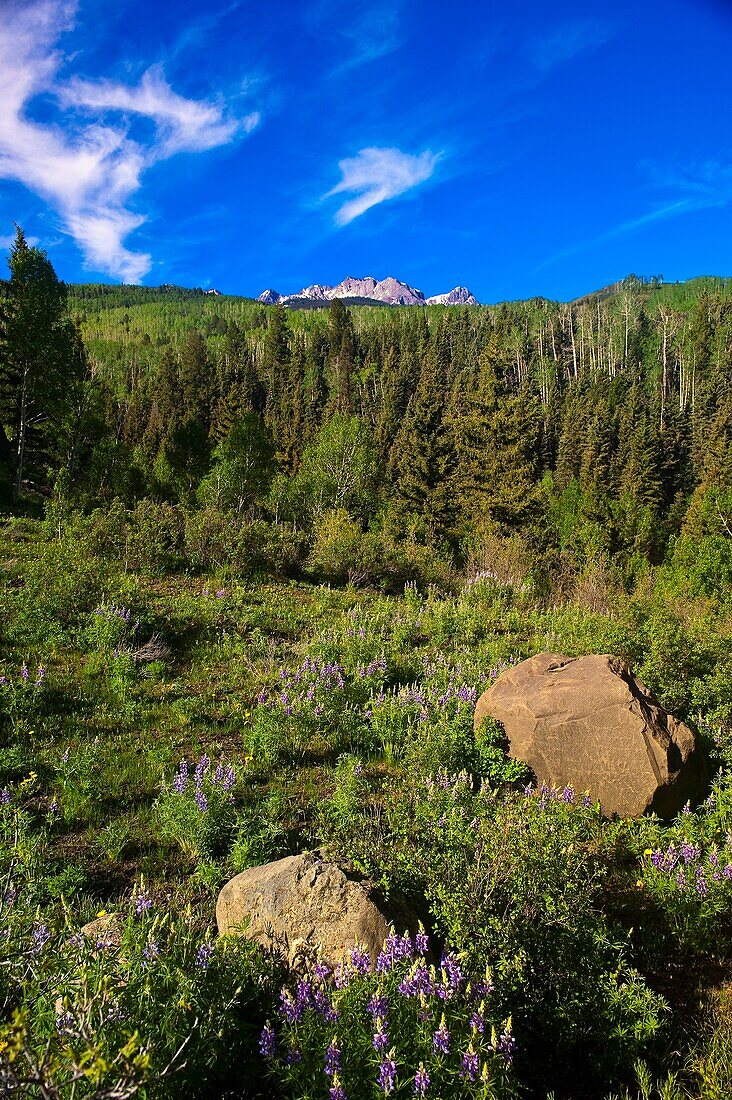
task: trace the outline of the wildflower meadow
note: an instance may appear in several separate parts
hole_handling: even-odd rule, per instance
[[[367,1098],[660,1097],[724,1097],[732,1072],[725,1036],[731,1017],[727,991],[732,903],[732,795],[729,685],[719,660],[730,653],[725,604],[686,624],[683,647],[673,642],[675,605],[658,581],[657,591],[598,613],[572,601],[550,605],[489,575],[443,587],[407,585],[402,594],[272,579],[117,562],[98,548],[99,531],[16,519],[2,529],[2,645],[0,657],[0,1080],[4,1095],[51,1097],[218,1097],[362,1100]],[[497,722],[472,729],[476,698],[504,669],[545,647],[570,653],[615,652],[626,657],[656,693],[699,731],[714,776],[707,800],[672,820],[606,818],[589,791],[541,786],[523,763],[508,757],[505,736]],[[394,925],[375,964],[357,947],[337,966],[315,957],[297,971],[243,937],[217,935],[214,917],[218,891],[234,874],[288,855],[315,849],[373,883],[383,900],[411,918]]]

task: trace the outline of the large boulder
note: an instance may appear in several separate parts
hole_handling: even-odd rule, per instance
[[[577,659],[546,651],[504,671],[476,703],[475,730],[488,715],[504,724],[512,755],[532,767],[538,782],[557,787],[571,786],[598,799],[604,812],[633,817],[650,811],[668,820],[687,803],[703,799],[708,783],[706,763],[693,733],[686,725],[666,713],[620,657],[596,654]]]
[[[216,910],[219,934],[241,933],[265,946],[278,951],[294,966],[300,956],[317,954],[332,966],[361,943],[375,960],[389,932],[389,921],[377,902],[371,884],[350,878],[338,865],[326,862],[316,853],[305,853],[246,870],[227,883],[220,892]]]

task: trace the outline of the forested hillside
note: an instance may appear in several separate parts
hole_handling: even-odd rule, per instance
[[[662,559],[671,537],[683,532],[723,534],[728,514],[719,495],[731,485],[732,381],[732,284],[709,278],[670,286],[632,276],[614,288],[572,304],[533,301],[457,310],[441,307],[346,310],[337,300],[326,310],[290,312],[240,299],[169,288],[71,287],[69,304],[84,337],[94,381],[95,422],[86,429],[87,459],[71,479],[87,500],[140,497],[217,506],[277,517],[308,527],[326,508],[344,508],[362,527],[408,530],[419,540],[466,557],[484,534],[520,534],[533,551],[552,552],[570,569],[607,554],[627,568]]]

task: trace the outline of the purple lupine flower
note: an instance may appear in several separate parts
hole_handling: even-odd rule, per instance
[[[575,793],[573,788],[569,785],[565,785],[561,793],[561,797],[562,801],[569,805],[573,805],[575,801]]]
[[[476,1080],[479,1069],[479,1060],[478,1055],[473,1048],[472,1043],[462,1056],[461,1070],[463,1077],[472,1082]]]
[[[234,768],[229,764],[226,768],[222,782],[222,789],[226,792],[230,791],[236,782],[236,774]]]
[[[68,763],[70,754],[70,752],[69,748],[67,748],[62,755],[61,759],[64,764]]]
[[[173,787],[176,792],[181,794],[185,791],[188,781],[189,769],[188,764],[185,760],[181,760],[176,774],[173,781]]]
[[[396,1081],[396,1065],[394,1057],[394,1047],[381,1062],[379,1066],[378,1085],[385,1094],[391,1093],[394,1089]]]
[[[364,975],[369,972],[371,965],[371,958],[369,953],[363,945],[358,945],[351,951],[350,962],[357,974]]]
[[[376,1025],[377,1029],[372,1038],[372,1045],[375,1051],[381,1053],[387,1050],[389,1045],[388,1035],[384,1026],[383,1020],[377,1018]]]
[[[57,1015],[56,1020],[56,1025],[57,1031],[60,1036],[66,1036],[75,1034],[75,1027],[76,1021],[74,1015],[69,1011]]]
[[[435,990],[434,984],[429,971],[423,962],[418,962],[413,968],[408,975],[403,978],[398,987],[398,990],[402,996],[408,996],[431,995]]]
[[[681,847],[681,855],[684,862],[687,865],[700,857],[701,853],[700,849],[696,846],[686,841],[685,840]]]
[[[204,941],[199,947],[196,958],[196,965],[202,970],[207,970],[215,952],[214,946],[210,943]]]
[[[60,808],[58,800],[54,798],[49,805],[48,810],[49,815],[53,817],[58,816],[60,812]]]
[[[123,1020],[126,1018],[126,1014],[119,1004],[113,1002],[107,1009],[105,1016],[105,1022],[118,1022]]]
[[[685,877],[684,869],[680,866],[678,869],[676,876],[676,881],[679,887],[683,890],[686,886],[686,875]]]
[[[434,1032],[433,1039],[433,1050],[437,1053],[447,1054],[449,1050],[449,1045],[450,1037],[445,1018],[443,1014],[439,1028]]]
[[[659,849],[657,849],[652,852],[650,857],[652,866],[657,869],[663,869],[665,858],[665,854]]]
[[[584,794],[581,801],[581,805],[585,808],[592,808],[593,804],[592,800],[588,794]]]
[[[45,668],[42,666],[38,666],[35,683],[36,688],[42,685],[45,678],[46,672]]]
[[[29,679],[29,670],[27,665],[24,661],[21,667],[20,674],[23,680],[26,681]]]
[[[448,989],[453,992],[457,990],[464,979],[464,975],[457,959],[452,954],[445,952],[442,956],[440,967],[442,972],[443,982]]]
[[[9,805],[11,802],[11,795],[9,789],[5,786],[0,793],[0,804],[5,805]]]
[[[669,847],[664,860],[663,870],[669,873],[673,870],[677,863],[679,858],[679,854],[673,842]]]
[[[331,971],[329,965],[320,961],[313,967],[313,972],[318,979],[322,981],[326,980],[330,975]]]
[[[291,994],[287,990],[283,989],[280,993],[280,1011],[287,1023],[300,1023],[303,1013],[303,1005],[292,998]]]
[[[509,1065],[513,1062],[516,1046],[516,1042],[508,1027],[506,1027],[495,1045],[495,1052],[503,1057]]]
[[[381,973],[391,970],[396,962],[406,959],[411,959],[413,955],[413,948],[411,938],[407,932],[402,937],[392,932],[386,939],[384,946],[377,959],[376,970]]]
[[[266,1058],[270,1058],[274,1056],[276,1049],[276,1037],[274,1031],[268,1022],[264,1026],[260,1035],[259,1044],[259,1050],[261,1055]]]
[[[340,990],[348,987],[355,973],[350,964],[344,962],[338,964],[335,968],[333,978],[335,987]]]
[[[31,949],[32,953],[36,954],[41,952],[51,938],[51,934],[47,926],[42,923],[38,923],[34,928],[32,935],[33,941],[33,945]]]
[[[471,983],[471,990],[474,1000],[482,999],[495,990],[490,969],[486,968],[486,977],[478,980]]]
[[[325,1073],[329,1076],[334,1076],[336,1072],[340,1070],[341,1051],[335,1038],[333,1038],[326,1049],[325,1062]]]
[[[298,1004],[302,1004],[306,1009],[308,1004],[312,1003],[313,999],[313,987],[310,983],[307,978],[300,978],[295,989],[295,999]]]
[[[346,1094],[337,1075],[335,1075],[331,1086],[329,1090],[329,1100],[347,1100]]]
[[[256,697],[257,704],[262,705],[267,702],[267,693],[263,690],[258,693]]]
[[[205,752],[201,757],[199,762],[196,767],[194,774],[194,781],[196,788],[200,788],[202,784],[204,775],[210,765],[210,759]]]
[[[374,993],[369,1000],[367,1007],[367,1011],[374,1020],[380,1018],[385,1020],[388,1008],[386,998],[381,994]]]
[[[723,869],[722,874],[724,878],[728,880],[732,878],[732,864],[728,863]]]
[[[302,1059],[301,1052],[297,1047],[293,1047],[288,1052],[286,1056],[286,1062],[288,1065],[292,1065],[300,1063]]]
[[[416,1072],[414,1080],[414,1094],[420,1098],[424,1098],[430,1083],[429,1074],[421,1061]]]
[[[137,896],[135,902],[135,911],[137,916],[141,916],[151,908],[152,904],[152,899],[147,895],[141,892]]]
[[[708,884],[702,867],[697,867],[697,874],[695,886],[696,890],[700,897],[706,897],[708,890]]]
[[[429,936],[421,929],[415,934],[415,950],[424,956],[429,950]]]
[[[197,789],[195,795],[195,801],[198,808],[201,813],[205,813],[208,808],[208,801],[206,797],[200,789]]]
[[[151,962],[158,958],[160,952],[158,943],[154,938],[149,938],[145,947],[143,950],[143,957],[149,962]]]
[[[470,1019],[470,1026],[472,1031],[477,1032],[481,1036],[485,1030],[485,1021],[483,1017],[483,1013],[479,1010],[478,1012],[473,1012]]]

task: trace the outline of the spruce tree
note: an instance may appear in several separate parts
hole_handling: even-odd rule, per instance
[[[22,229],[17,230],[8,261],[11,276],[1,305],[0,374],[0,420],[5,438],[12,440],[13,464],[13,498],[18,499],[28,470],[41,477],[50,457],[59,460],[60,431],[78,398],[77,390],[86,373],[86,361],[78,334],[66,312],[66,287],[60,282],[45,252],[29,246]]]

